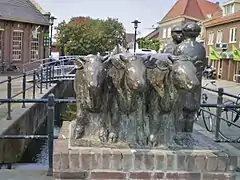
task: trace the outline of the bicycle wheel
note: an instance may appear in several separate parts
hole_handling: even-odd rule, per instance
[[[204,124],[207,130],[207,131],[212,132],[213,130],[213,116],[209,113],[211,113],[211,111],[209,107],[205,107],[203,108],[202,109],[202,116]]]
[[[228,108],[230,109],[225,109],[223,112],[225,111],[226,112],[221,114],[221,118],[222,118],[220,122],[221,122],[220,124],[219,135],[220,135],[222,139],[227,140],[235,140],[239,139],[240,135],[239,134],[239,128],[230,123],[231,122],[232,122],[239,126],[240,125],[238,120],[239,118],[239,113],[236,109],[232,109]],[[235,104],[234,102],[233,104]]]
[[[231,122],[232,122],[233,118],[233,111],[229,108],[224,108],[222,111],[223,115],[225,115],[225,119]],[[223,103],[226,105],[232,105],[235,103],[231,101],[227,101]],[[227,122],[226,122],[229,127],[230,125],[232,124]]]

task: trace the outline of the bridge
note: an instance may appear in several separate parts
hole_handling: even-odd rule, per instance
[[[51,81],[68,80],[73,80],[74,78],[74,72],[75,68],[74,61],[80,56],[60,56],[60,57],[53,59],[54,58],[50,58],[39,60],[25,64],[23,66],[23,71],[27,74],[31,74],[35,73],[39,81],[43,81],[43,82],[51,80]]]
[[[61,98],[55,98],[53,94],[51,94],[46,98],[40,97],[60,81],[65,81],[74,80],[75,72],[75,67],[73,62],[79,57],[77,56],[65,56],[55,59],[49,58],[36,61],[25,64],[23,68],[24,72],[20,75],[16,76],[9,76],[4,80],[0,82],[0,84],[6,84],[7,90],[6,97],[1,96],[0,103],[7,105],[7,116],[5,120],[10,122],[12,118],[13,108],[26,108],[26,104],[34,103],[47,104],[48,108],[48,116],[47,120],[48,132],[46,135],[38,135],[10,134],[0,135],[0,139],[47,139],[48,143],[48,156],[49,166],[47,175],[51,176],[53,172],[53,153],[54,139],[58,138],[54,136],[53,132],[54,130],[53,123],[55,118],[54,112],[55,104],[62,103],[76,103],[76,98],[70,98],[65,99]],[[208,129],[209,133],[211,133],[215,142],[220,143],[233,143],[237,144],[240,142],[240,138],[230,138],[223,133],[222,132],[220,127],[225,123],[240,128],[237,122],[233,122],[233,119],[229,119],[225,116],[223,116],[223,109],[240,109],[240,104],[236,103],[225,103],[225,99],[229,97],[232,98],[232,102],[236,102],[240,97],[223,91],[223,88],[213,89],[207,87],[203,87],[204,91],[209,91],[217,97],[217,103],[201,103],[201,110],[210,114],[216,118],[212,129]],[[14,85],[13,81],[20,79],[22,86],[19,92],[14,93]],[[209,109],[210,108],[216,108],[215,112]],[[205,127],[201,121],[200,123],[201,127]],[[16,104],[21,104],[21,106],[16,106]],[[8,168],[12,168],[10,164]]]

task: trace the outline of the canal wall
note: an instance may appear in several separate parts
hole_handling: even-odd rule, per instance
[[[6,128],[1,128],[2,130],[1,134],[8,135],[32,135],[36,133],[41,125],[46,121],[47,117],[47,103],[33,103],[29,104],[26,104],[27,108],[17,109],[12,113],[12,120],[3,120],[3,122],[0,122],[0,126],[4,127]],[[5,139],[0,141],[0,163],[14,163],[19,161],[31,141],[32,140],[20,139]],[[74,93],[73,86],[73,81],[62,81],[57,84],[52,85],[49,89],[42,94],[37,94],[35,98],[47,98],[49,94],[53,93],[56,98],[72,97]],[[56,119],[59,119],[59,113],[60,109],[64,106],[59,104],[55,106]]]

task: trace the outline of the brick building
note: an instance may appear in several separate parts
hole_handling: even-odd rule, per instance
[[[223,11],[222,15],[211,19],[204,22],[205,32],[206,37],[205,40],[205,45],[209,60],[216,69],[218,79],[219,78],[225,80],[236,81],[236,75],[239,74],[240,68],[240,30],[239,32],[240,26],[240,0],[233,0],[227,2],[222,5]],[[216,56],[212,56],[211,53],[217,54]]]
[[[221,9],[218,2],[214,3],[206,0],[177,0],[177,1],[170,10],[162,19],[159,23],[159,30],[158,28],[159,34],[158,32],[159,37],[164,43],[165,44],[170,42],[171,40],[171,30],[173,26],[180,25],[180,26],[190,21],[196,22],[200,24],[201,24],[201,22],[220,13]]]
[[[44,12],[36,2],[32,0],[0,0],[0,61],[1,71],[4,71],[11,64],[15,65],[21,69],[23,64],[39,59],[44,58],[44,53],[46,54],[49,48],[44,46],[44,35],[49,37],[49,20],[50,14]]]

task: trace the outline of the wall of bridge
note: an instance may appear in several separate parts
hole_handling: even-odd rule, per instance
[[[11,123],[2,134],[9,135],[32,135],[36,133],[41,125],[46,121],[47,117],[47,104],[33,103],[27,106],[24,110],[19,108],[19,112],[12,113],[12,118]],[[10,139],[0,140],[0,163],[14,163],[19,161],[31,141],[32,140],[20,139],[16,140]],[[46,92],[40,96],[35,98],[47,98],[49,94],[53,93],[56,98],[71,97],[74,91],[73,88],[73,81],[62,81],[53,86]],[[55,114],[56,119],[59,114]],[[59,106],[58,104],[54,106]],[[59,111],[54,112],[59,113]]]

